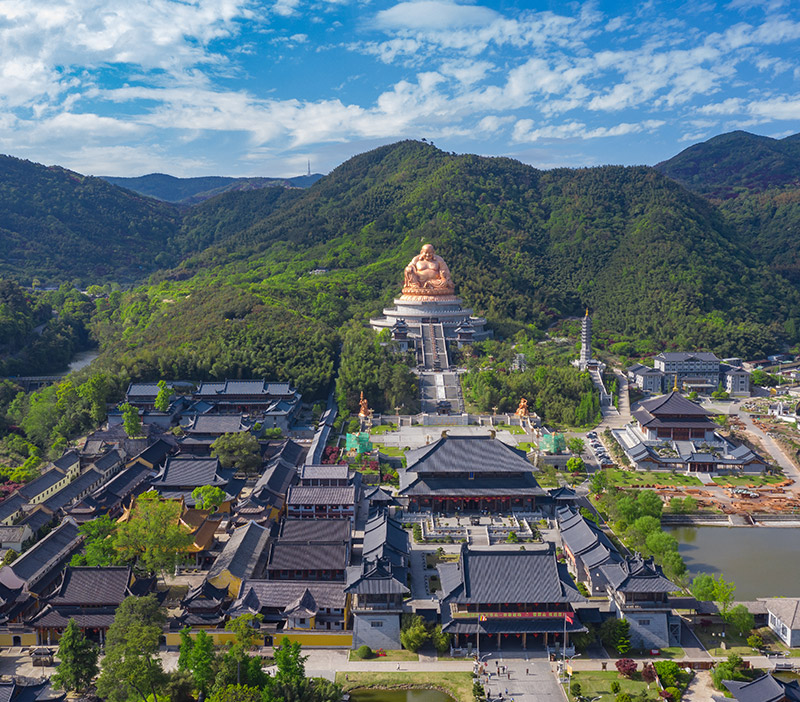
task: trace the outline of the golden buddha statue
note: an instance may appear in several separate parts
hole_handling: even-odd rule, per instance
[[[360,394],[359,409],[359,417],[368,418],[370,411],[368,406],[368,402],[364,395],[362,390]]]
[[[519,405],[515,413],[515,416],[522,417],[528,417],[529,415],[528,402],[524,397],[520,399]]]
[[[454,285],[447,265],[442,258],[435,253],[434,247],[430,244],[425,244],[418,255],[414,257],[406,267],[404,273],[404,280],[403,295],[414,296],[437,296],[452,295],[454,291]]]

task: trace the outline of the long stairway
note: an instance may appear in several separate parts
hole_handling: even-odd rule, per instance
[[[442,324],[422,324],[422,341],[423,365],[426,371],[443,371],[447,370],[449,366],[449,362],[443,328]]]

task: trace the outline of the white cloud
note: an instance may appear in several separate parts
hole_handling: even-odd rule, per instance
[[[462,5],[444,0],[419,0],[415,2],[402,2],[389,9],[378,12],[375,18],[375,26],[381,29],[396,30],[400,29],[441,31],[450,29],[486,25],[498,17],[497,13],[489,8],[473,5]]]
[[[535,142],[540,140],[589,139],[618,136],[646,131],[651,132],[666,124],[663,120],[649,120],[639,123],[622,123],[609,127],[588,128],[586,124],[576,121],[555,125],[546,125],[536,128],[533,120],[527,119],[521,119],[514,125],[513,138],[515,142]]]

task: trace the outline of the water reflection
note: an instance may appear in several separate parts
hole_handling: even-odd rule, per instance
[[[773,527],[743,528],[713,527],[673,527],[665,529],[673,534],[679,543],[679,550],[685,561],[690,574],[720,572],[728,580],[733,580],[737,587],[735,595],[737,600],[750,600],[758,597],[781,596],[800,596],[800,529]]]

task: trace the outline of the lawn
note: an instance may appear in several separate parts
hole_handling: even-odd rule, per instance
[[[746,640],[747,636],[742,637],[729,625],[725,627],[726,631],[724,641],[726,645],[725,649],[721,648],[720,644],[723,640],[720,634],[723,628],[722,624],[715,623],[705,627],[701,626],[695,626],[694,631],[697,637],[712,656],[726,656],[731,653],[735,653],[743,656],[755,654],[753,649],[747,645]]]
[[[366,660],[379,661],[389,661],[393,662],[412,661],[419,661],[419,654],[403,649],[398,649],[396,650],[384,650],[385,655],[381,656],[376,656]],[[364,660],[359,657],[356,650],[351,650],[349,653],[349,661],[354,662]]]
[[[385,445],[376,444],[377,450],[387,456],[405,457],[405,451],[404,451],[398,447],[384,446]]]
[[[611,683],[616,680],[620,684],[621,692],[626,692],[635,697],[643,690],[647,690],[647,685],[639,679],[627,679],[615,671],[579,671],[574,673],[572,677],[572,684],[579,683],[582,697],[591,699],[597,697],[601,698],[596,702],[613,702],[616,696],[611,690]],[[570,694],[570,701],[575,702],[575,696]],[[655,695],[656,687],[655,682],[652,687]],[[564,687],[565,693],[568,687],[565,683]]]
[[[374,426],[368,432],[372,435],[379,435],[398,430],[397,429],[397,424],[385,424]]]
[[[381,689],[408,688],[424,689],[437,688],[449,694],[458,702],[473,702],[472,686],[473,682],[471,672],[412,672],[404,671],[383,673],[375,672],[337,672],[335,682],[341,685],[345,692],[361,688],[377,688]]]
[[[494,425],[494,428],[498,430],[508,431],[510,433],[516,435],[522,435],[526,433],[522,427],[518,426],[499,423],[499,424]]]
[[[779,483],[785,480],[785,476],[763,475],[744,476],[734,475],[720,476],[712,478],[713,482],[719,485],[729,485],[737,487],[754,487],[764,485]]]
[[[517,448],[526,452],[527,453],[537,448],[537,444],[533,442],[521,442],[517,444]]]
[[[648,485],[661,485],[682,486],[701,487],[702,483],[698,478],[677,473],[665,472],[631,471],[619,469],[604,469],[613,485],[640,487]]]

